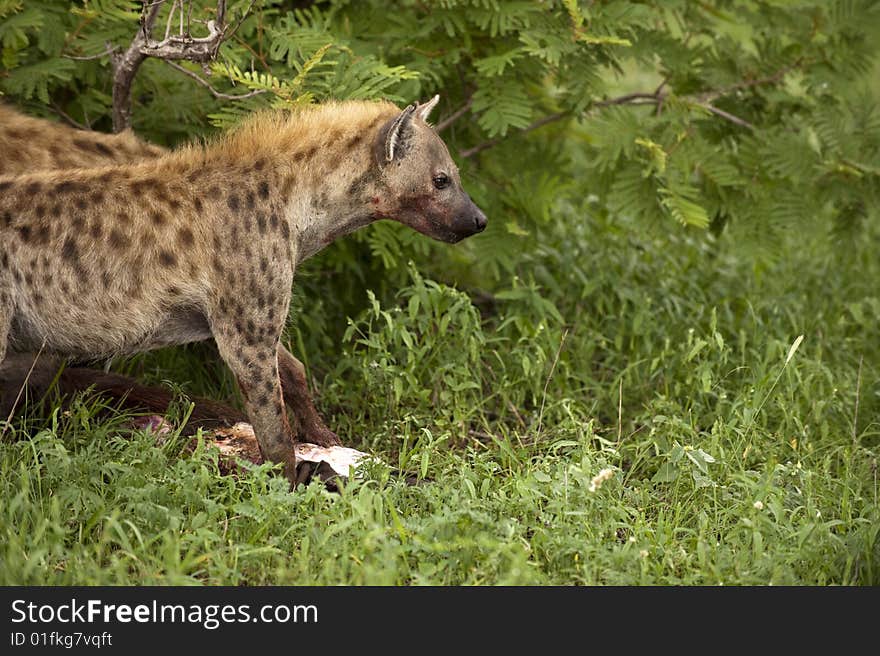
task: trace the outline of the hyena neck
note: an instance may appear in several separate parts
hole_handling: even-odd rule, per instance
[[[383,127],[400,111],[391,103],[337,103],[290,118],[288,124],[277,126],[272,167],[278,176],[280,197],[286,220],[289,224],[293,250],[299,262],[313,255],[337,239],[371,223],[381,217],[385,206],[378,163],[375,159],[375,144]]]
[[[358,166],[346,166],[329,176],[327,180],[302,189],[288,201],[288,214],[292,226],[291,235],[295,242],[298,263],[312,256],[336,240],[372,223],[381,217],[378,206],[379,193],[376,178],[375,165],[365,162]]]

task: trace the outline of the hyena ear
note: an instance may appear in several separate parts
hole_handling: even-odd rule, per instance
[[[385,163],[389,163],[393,161],[396,155],[400,153],[405,147],[406,141],[406,133],[418,105],[414,103],[409,106],[405,109],[391,122],[386,134],[384,148]]]
[[[440,98],[439,93],[432,98],[432,99],[425,103],[417,106],[416,111],[417,116],[427,123],[429,115],[439,102]]]

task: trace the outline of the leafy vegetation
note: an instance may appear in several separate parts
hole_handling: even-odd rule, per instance
[[[454,584],[880,584],[880,513],[877,460],[880,443],[880,261],[877,257],[880,150],[876,49],[880,3],[867,1],[509,2],[443,0],[435,3],[404,2],[392,13],[380,2],[257,2],[205,80],[225,95],[259,93],[231,102],[160,61],[147,61],[135,81],[135,130],[168,146],[230,126],[250,110],[335,97],[388,97],[402,103],[442,92],[441,126],[469,189],[490,217],[488,232],[451,249],[393,225],[377,224],[330,247],[303,267],[287,339],[308,366],[328,423],[348,442],[384,459],[335,496],[316,484],[293,493],[265,466],[238,477],[219,476],[216,453],[201,445],[189,456],[179,435],[160,445],[88,394],[68,408],[33,404],[15,418],[0,443],[0,581],[5,583]],[[80,3],[0,1],[1,90],[29,110],[110,128],[108,57],[74,61],[130,41],[139,15],[138,3],[113,0]],[[227,397],[235,392],[230,376],[206,347],[193,347],[140,356],[114,365],[147,381],[179,383],[185,393]],[[420,478],[413,487],[391,474],[390,466]],[[232,15],[250,4],[229,3]]]

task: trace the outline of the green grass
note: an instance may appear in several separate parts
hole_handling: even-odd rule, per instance
[[[181,437],[157,447],[151,435],[127,430],[124,416],[97,419],[100,403],[87,395],[65,411],[31,407],[17,417],[0,443],[0,584],[879,584],[880,558],[877,455],[880,448],[880,268],[877,226],[843,243],[795,230],[771,243],[774,253],[762,255],[734,231],[718,240],[672,227],[662,235],[590,215],[588,206],[563,211],[544,234],[523,239],[521,265],[478,311],[465,294],[416,275],[396,299],[373,300],[350,325],[342,349],[321,351],[317,337],[291,332],[313,350],[322,408],[349,445],[379,454],[385,462],[424,479],[410,487],[378,465],[334,496],[315,483],[294,493],[266,466],[239,477],[219,476],[216,453],[200,444],[193,455],[181,455]],[[205,349],[176,349],[136,361],[147,379],[178,381],[190,392],[229,395],[230,379]],[[613,476],[596,486],[592,480],[607,467]]]

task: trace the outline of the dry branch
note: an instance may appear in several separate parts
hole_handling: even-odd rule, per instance
[[[208,34],[202,37],[195,37],[190,34],[189,17],[192,2],[188,2],[187,19],[184,21],[184,0],[174,0],[167,19],[164,38],[159,42],[151,37],[160,11],[166,0],[157,0],[143,3],[140,27],[129,46],[124,52],[111,52],[111,61],[113,68],[113,128],[116,133],[131,127],[131,89],[134,78],[140,66],[148,56],[169,62],[179,60],[206,63],[215,59],[222,43],[233,35],[253,6],[254,1],[234,25],[226,24],[226,0],[218,0],[215,19],[205,22]],[[180,13],[179,32],[175,35],[171,29],[175,12]]]

